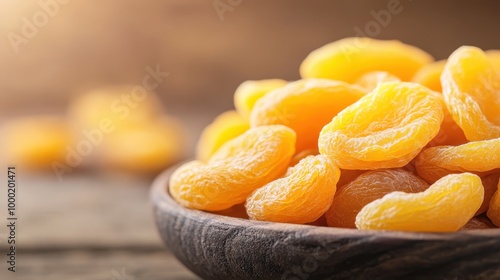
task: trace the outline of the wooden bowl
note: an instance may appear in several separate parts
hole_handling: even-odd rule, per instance
[[[253,221],[222,216],[201,211],[184,208],[171,198],[167,191],[169,177],[172,169],[160,175],[153,184],[151,196],[153,201],[155,220],[160,233],[169,250],[189,269],[204,279],[401,279],[500,279],[500,229],[482,230],[440,234],[384,231],[368,231]]]

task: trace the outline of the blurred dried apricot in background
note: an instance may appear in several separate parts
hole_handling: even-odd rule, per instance
[[[146,90],[143,86],[124,85],[102,88],[87,92],[72,101],[68,109],[68,114],[73,124],[73,132],[78,141],[92,140],[95,152],[85,158],[89,165],[100,165],[101,167],[129,172],[144,173],[156,173],[182,158],[186,151],[186,132],[182,124],[171,117],[165,116],[163,106],[154,92]]]
[[[69,107],[68,112],[69,117],[79,129],[94,129],[99,128],[102,122],[109,122],[117,129],[121,129],[140,124],[148,123],[162,115],[164,111],[160,101],[154,93],[147,90],[141,86],[126,85],[124,86],[116,86],[97,89],[84,93],[72,101]]]
[[[186,153],[186,133],[184,127],[176,120],[172,118],[164,116],[157,120],[123,129],[119,129],[112,133],[105,136],[105,140],[102,149],[100,163],[103,167],[117,170],[148,174],[149,173],[157,173],[184,157]]]
[[[25,117],[17,119],[13,119],[5,123],[1,130],[3,144],[1,149],[5,154],[6,160],[8,164],[12,164],[26,170],[50,170],[53,163],[65,163],[68,150],[73,141],[70,129],[67,122],[64,118],[57,116],[34,116],[30,117]]]

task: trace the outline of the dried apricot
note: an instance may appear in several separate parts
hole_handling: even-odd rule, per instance
[[[307,157],[312,155],[312,156],[320,154],[318,153],[320,152],[316,149],[312,149],[314,150],[305,150],[298,153],[293,156],[291,162],[290,161],[290,166],[294,166],[300,162],[303,159]]]
[[[355,224],[356,216],[363,207],[369,203],[384,196],[389,193],[396,191],[411,193],[421,192],[427,189],[429,185],[417,176],[408,171],[400,169],[386,169],[388,170],[369,171],[361,175],[347,185],[341,187],[336,194],[331,207],[325,214],[328,225],[333,227],[356,228]]]
[[[473,218],[459,230],[461,231],[486,229],[492,228],[496,228],[496,226],[487,218],[482,216],[478,216]]]
[[[500,173],[496,173],[482,178],[482,182],[484,189],[484,199],[482,204],[479,210],[477,211],[476,216],[486,212],[488,210],[490,202],[497,189],[498,184],[499,184]]]
[[[489,61],[490,61],[495,69],[500,73],[500,50],[489,50],[485,52]]]
[[[69,126],[65,120],[61,118],[53,116],[39,116],[37,117],[26,117],[8,121],[2,128],[0,141],[3,145],[0,147],[6,158],[8,164],[13,164],[24,169],[50,169],[53,163],[64,163],[70,146],[73,140],[71,135]]]
[[[487,215],[491,220],[497,227],[500,227],[500,181],[497,187],[497,190],[494,195],[490,201],[489,206],[489,208],[487,212]]]
[[[426,147],[442,146],[447,145],[452,145],[454,146],[464,144],[468,142],[461,128],[456,124],[448,110],[446,104],[442,95],[436,92],[435,95],[441,102],[444,114],[443,118],[443,122],[441,124],[440,129],[438,133],[429,143]]]
[[[399,82],[400,80],[399,78],[387,72],[383,71],[375,71],[373,72],[369,72],[360,77],[355,83],[356,84],[364,88],[368,92],[370,92],[375,89],[378,85],[379,84],[383,82]]]
[[[313,222],[320,218],[327,210],[330,206],[334,197],[336,190],[336,185],[340,175],[340,171],[336,165],[327,157],[323,155],[306,157],[288,171],[286,176],[271,182],[252,193],[247,199],[246,206],[248,215],[251,219],[277,222],[294,223],[300,224]]]
[[[441,61],[436,61],[426,65],[421,68],[417,71],[411,81],[418,83],[431,89],[438,92],[442,92],[442,88],[440,78],[446,64],[446,60],[439,60]]]
[[[223,210],[244,202],[248,195],[258,188],[282,175],[286,170],[295,151],[295,144],[296,134],[292,129],[281,125],[271,125],[252,128],[241,135],[225,143],[210,159],[207,163],[197,160],[186,163],[171,174],[169,187],[170,193],[181,205],[191,208],[212,211]]]
[[[297,152],[310,149],[317,149],[318,139],[319,133],[324,125],[328,123],[339,112],[362,97],[365,93],[361,87],[355,85],[351,85],[343,82],[320,79],[306,79],[290,83],[282,88],[275,90],[258,100],[251,114],[250,122],[252,127],[264,125],[279,124],[285,125],[293,129],[297,134],[297,144],[296,148]]]
[[[247,121],[241,117],[239,113],[233,110],[234,111],[226,111],[215,118],[215,120],[204,129],[198,141],[196,149],[196,158],[203,161],[208,161],[211,155],[217,151],[225,142],[240,135],[249,129],[249,125]]]
[[[318,143],[320,153],[330,156],[341,169],[369,169],[401,167],[405,165],[418,154],[423,147],[437,135],[443,118],[443,111],[438,98],[427,88],[417,84],[402,82],[389,82],[381,84],[373,91],[342,111],[328,124],[322,129]]]
[[[160,171],[184,156],[186,135],[183,127],[177,120],[168,117],[164,117],[156,121],[143,124],[118,130],[113,133],[104,136],[103,146],[101,153],[101,161],[107,167],[123,171],[128,171],[146,173],[152,173]]]
[[[69,106],[69,116],[80,128],[91,129],[99,128],[103,121],[111,122],[116,129],[146,123],[158,117],[163,113],[163,108],[158,104],[161,104],[155,94],[140,86],[134,86],[129,85],[125,86],[117,86],[102,88],[90,91],[76,98]]]
[[[357,178],[357,177],[366,172],[368,171],[364,170],[357,170],[341,169],[341,174],[338,184],[337,182],[338,190],[339,190],[345,185],[351,182]]]
[[[247,120],[250,118],[250,114],[257,100],[261,98],[271,91],[282,87],[286,85],[287,81],[279,79],[269,79],[265,80],[251,80],[243,82],[236,90],[234,96],[234,105],[239,114],[245,119]]]
[[[463,227],[474,215],[479,208],[484,198],[484,189],[478,176],[470,173],[462,173],[449,175],[440,179],[423,192],[417,193],[392,192],[379,199],[376,200],[363,207],[356,218],[357,229],[397,230],[406,231],[435,232],[451,232],[456,231]]]
[[[491,171],[500,168],[500,138],[498,139],[471,142],[458,146],[441,146],[433,147],[423,150],[417,157],[415,163],[418,174],[425,180],[431,183],[448,174],[454,173],[471,172],[482,172]]]
[[[463,46],[459,48],[451,54],[446,64],[443,72],[441,78],[443,89],[443,94],[449,111],[456,123],[461,127],[469,141],[487,140],[500,137],[500,90],[500,72],[497,73],[495,69],[482,50],[474,47]]]
[[[370,38],[351,37],[342,39],[326,45],[310,53],[301,64],[300,71],[302,78],[323,78],[344,81],[349,83],[353,83],[363,75],[369,72],[376,71],[385,71],[400,78],[402,81],[409,81],[417,71],[423,66],[433,61],[432,56],[420,49],[414,46],[408,45],[396,40],[378,40]]]

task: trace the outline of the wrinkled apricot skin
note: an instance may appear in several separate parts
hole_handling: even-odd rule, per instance
[[[368,92],[370,92],[376,88],[380,83],[387,82],[399,82],[400,80],[399,78],[387,72],[381,71],[376,71],[372,72],[369,72],[360,77],[355,83],[356,84],[364,88]]]
[[[390,82],[380,84],[374,91],[364,96],[357,102],[346,108],[335,117],[321,131],[318,144],[320,153],[330,156],[341,169],[369,169],[402,167],[410,162],[437,134],[443,119],[443,111],[438,98],[428,89],[420,85],[412,83],[404,83]]]
[[[66,164],[67,148],[69,148],[73,141],[69,127],[66,121],[58,117],[48,116],[38,117],[26,117],[9,121],[1,128],[0,149],[3,152],[2,161],[4,156],[8,164],[14,165],[22,169],[41,170],[49,170],[54,163]]]
[[[290,166],[294,166],[300,162],[303,159],[309,156],[314,156],[319,154],[319,151],[316,149],[312,150],[305,150],[298,153],[293,156],[291,162],[290,161]]]
[[[269,79],[265,80],[251,80],[243,82],[236,90],[234,96],[234,105],[237,111],[245,120],[249,120],[251,112],[257,101],[271,91],[282,87],[286,85],[287,81],[279,79]]]
[[[432,56],[422,50],[395,40],[378,40],[370,38],[353,37],[342,39],[326,45],[310,53],[301,64],[300,69],[301,78],[321,78],[344,81],[349,83],[353,83],[363,75],[369,72],[376,71],[385,71],[400,78],[403,81],[410,81],[414,74],[423,66],[433,61]]]
[[[212,154],[213,154],[226,142],[240,135],[249,129],[249,125],[247,121],[241,117],[241,115],[235,111],[226,111],[215,118],[215,120],[204,129],[198,141],[196,149],[196,158],[202,161],[208,161]]]
[[[446,64],[446,60],[439,60],[441,61],[436,61],[426,65],[419,69],[412,79],[413,82],[418,83],[429,88],[429,89],[433,90],[437,92],[442,92],[441,82],[440,78]]]
[[[369,171],[361,175],[351,182],[338,190],[331,207],[325,214],[329,226],[333,227],[352,228],[356,228],[355,224],[356,216],[366,204],[378,199],[391,192],[400,191],[411,193],[421,192],[427,189],[429,185],[417,176],[408,171],[400,169],[389,169],[385,170]]]
[[[250,193],[284,174],[295,151],[295,143],[296,135],[294,131],[287,127],[280,125],[253,127],[241,135],[225,143],[210,159],[207,163],[198,160],[189,162],[178,168],[170,177],[169,190],[172,197],[185,207],[210,211],[216,211],[223,210],[244,202]]]
[[[453,174],[442,178],[432,185],[425,192],[415,193],[393,192],[366,205],[359,213],[356,218],[356,225],[358,229],[373,230],[393,230],[427,232],[453,232],[458,230],[464,226],[474,215],[481,205],[484,197],[484,189],[478,176],[470,173],[464,173],[460,174]]]
[[[273,181],[258,189],[247,198],[246,207],[250,219],[268,221],[300,224],[313,222],[319,219],[327,210],[330,206],[336,191],[336,185],[340,175],[340,171],[328,157],[322,155],[306,157],[288,171],[286,176]]]
[[[489,208],[487,212],[487,215],[493,223],[494,224],[498,227],[500,227],[500,182],[499,182],[496,193],[494,195],[490,201],[489,206]]]
[[[318,137],[322,127],[330,121],[339,112],[359,99],[366,93],[360,86],[352,85],[343,82],[320,79],[308,79],[297,81],[289,84],[277,90],[271,92],[257,101],[256,105],[251,114],[250,122],[252,127],[275,124],[280,124],[285,125],[293,129],[297,134],[297,144],[296,148],[297,152],[310,149],[317,149]]]
[[[154,173],[159,171],[179,160],[184,156],[186,134],[181,123],[174,119],[168,117],[164,117],[156,121],[136,126],[118,130],[104,137],[103,146],[100,160],[105,167],[117,170],[141,173]]]
[[[443,90],[443,94],[450,113],[457,124],[461,127],[469,141],[473,141],[486,140],[496,138],[500,138],[500,108],[500,76],[486,56],[484,52],[477,48],[465,46],[459,48],[451,54],[445,66],[441,79]]]
[[[494,170],[500,168],[500,139],[470,142],[459,146],[439,146],[426,149],[417,156],[415,163],[418,175],[431,184],[433,182],[451,173],[474,172],[485,172]]]

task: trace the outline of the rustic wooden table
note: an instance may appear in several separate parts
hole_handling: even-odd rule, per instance
[[[172,254],[165,250],[154,225],[149,197],[149,188],[152,178],[143,178],[80,173],[65,177],[62,183],[50,174],[40,175],[30,175],[19,172],[18,178],[18,227],[17,238],[18,244],[17,273],[8,272],[5,258],[4,225],[1,230],[0,279],[5,280],[56,280],[60,279],[111,280],[200,279],[179,263]],[[1,220],[5,221],[5,211],[1,211]],[[2,188],[2,197],[7,197]]]

